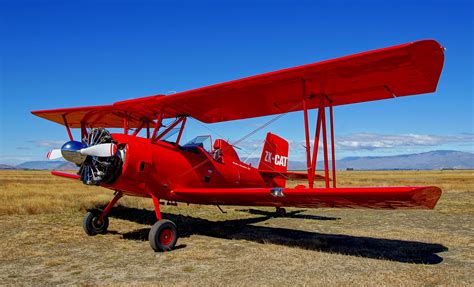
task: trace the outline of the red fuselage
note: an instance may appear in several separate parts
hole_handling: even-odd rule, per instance
[[[246,188],[273,187],[274,183],[271,178],[266,178],[256,168],[240,161],[233,148],[229,144],[223,152],[221,160],[214,159],[209,153],[199,146],[187,148],[164,141],[153,142],[149,139],[123,134],[113,134],[113,138],[117,141],[119,146],[125,147],[125,157],[122,168],[121,174],[114,183],[102,186],[110,189],[119,190],[129,195],[150,197],[150,193],[161,199],[170,200],[170,190],[182,188]]]

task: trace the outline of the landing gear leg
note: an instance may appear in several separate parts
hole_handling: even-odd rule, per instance
[[[286,209],[281,207],[276,207],[276,209],[275,213],[277,217],[285,217],[287,213],[286,214]]]
[[[84,230],[88,235],[93,236],[98,234],[102,234],[106,233],[109,224],[109,220],[107,216],[110,210],[117,201],[123,196],[122,192],[117,191],[113,199],[109,203],[103,211],[97,210],[93,210],[87,213],[86,214],[83,221],[83,226]]]
[[[156,216],[158,221],[153,225],[150,231],[149,236],[149,241],[151,248],[155,251],[162,252],[171,250],[175,247],[178,237],[177,229],[175,224],[171,221],[162,219],[160,210],[159,199],[152,195]]]

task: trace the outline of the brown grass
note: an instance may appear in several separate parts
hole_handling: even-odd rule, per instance
[[[120,206],[113,209],[108,234],[92,237],[86,236],[82,230],[81,221],[86,209],[106,204],[113,192],[100,188],[88,187],[76,182],[51,176],[48,172],[32,171],[1,171],[0,179],[0,284],[42,285],[47,284],[78,284],[199,285],[457,285],[472,285],[474,265],[474,171],[391,171],[363,172],[355,171],[338,173],[338,186],[411,185],[438,185],[445,191],[435,210],[399,210],[395,211],[320,209],[290,209],[290,218],[273,218],[271,208],[225,207],[226,215],[211,206],[163,206],[164,216],[177,222],[181,237],[176,250],[168,253],[153,253],[146,240],[148,231],[154,220],[151,200],[127,197],[121,200]]]

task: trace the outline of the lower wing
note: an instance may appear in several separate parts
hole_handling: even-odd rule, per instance
[[[185,189],[176,189],[171,192],[171,199],[176,201],[199,204],[232,205],[255,206],[280,206],[297,207],[318,208],[323,207],[346,208],[400,209],[405,208],[433,209],[441,195],[441,188],[430,186],[428,187],[366,187],[344,188],[246,188],[239,189],[235,188],[219,188],[213,189],[209,188]]]
[[[75,179],[79,179],[80,177],[79,175],[75,174],[68,173],[56,171],[52,171],[51,174],[57,176],[66,178]]]

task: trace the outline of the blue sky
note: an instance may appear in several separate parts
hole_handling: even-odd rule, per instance
[[[472,1],[341,1],[242,1],[203,1],[199,3],[164,1],[0,1],[0,113],[0,163],[11,163],[43,159],[47,150],[61,145],[67,138],[64,127],[30,115],[31,110],[106,104],[130,98],[186,90],[256,74],[422,39],[435,39],[447,48],[444,68],[436,93],[335,108],[335,123],[338,158],[355,155],[384,155],[427,151],[438,149],[453,149],[474,152],[473,107],[473,30],[474,6]],[[301,112],[287,115],[241,144],[243,157],[260,155],[260,143],[267,131],[272,131],[288,139],[291,144],[290,158],[303,159],[301,144],[304,137]],[[192,120],[184,135],[186,139],[212,131],[214,137],[221,136],[235,141],[272,118],[266,117],[211,125],[206,127]]]

